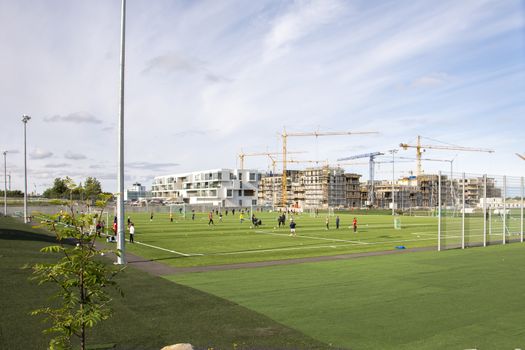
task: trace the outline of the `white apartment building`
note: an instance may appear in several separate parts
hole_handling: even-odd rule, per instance
[[[162,199],[193,205],[210,205],[226,207],[247,207],[251,205],[257,205],[258,187],[261,176],[258,170],[250,169],[214,169],[160,176],[154,178],[152,186],[152,197]]]
[[[140,183],[134,183],[125,191],[124,196],[124,200],[129,201],[134,201],[150,197],[150,194],[146,191],[146,187],[141,185]]]

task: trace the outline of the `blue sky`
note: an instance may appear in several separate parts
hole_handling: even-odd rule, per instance
[[[418,135],[451,144],[495,149],[494,154],[427,150],[425,158],[455,159],[455,170],[473,173],[524,175],[525,163],[513,154],[525,152],[523,141],[525,122],[525,3],[521,1],[354,1],[324,0],[300,1],[150,1],[128,0],[126,88],[126,182],[139,181],[147,184],[157,175],[220,167],[236,167],[238,152],[276,151],[280,147],[278,131],[380,131],[380,135],[289,139],[289,149],[309,152],[293,158],[330,160],[355,154],[393,149],[403,142],[413,143]],[[105,190],[113,191],[116,187],[120,0],[67,1],[63,0],[27,1],[0,0],[0,114],[2,129],[0,148],[8,151],[8,171],[12,173],[14,188],[23,188],[23,140],[22,113],[33,117],[28,126],[28,172],[30,189],[44,190],[55,177],[68,175],[78,180],[93,175],[101,180]],[[269,169],[268,158],[246,158],[245,167]],[[431,162],[422,164],[426,173],[449,169],[447,163]],[[404,176],[415,170],[415,163],[398,163],[397,175]],[[366,164],[346,168],[368,177]],[[378,167],[378,176],[390,176],[389,164]],[[409,149],[398,154],[409,157],[416,153]]]

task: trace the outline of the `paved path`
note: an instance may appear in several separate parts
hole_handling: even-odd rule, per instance
[[[239,269],[263,267],[271,266],[286,265],[325,261],[342,260],[360,258],[372,256],[377,256],[399,254],[424,251],[431,251],[437,249],[434,247],[426,247],[424,248],[419,248],[396,250],[368,252],[351,254],[303,258],[269,261],[232,264],[208,266],[186,267],[176,267],[167,265],[151,260],[146,259],[130,253],[126,253],[127,261],[129,265],[157,276],[162,276],[188,273]]]

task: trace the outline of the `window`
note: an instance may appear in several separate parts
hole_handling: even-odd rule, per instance
[[[255,181],[256,179],[256,174],[254,173],[249,173],[249,181]]]
[[[233,195],[232,190],[231,189],[227,189],[227,197],[232,197]]]
[[[252,200],[252,205],[257,205],[257,200],[253,199],[255,200]]]

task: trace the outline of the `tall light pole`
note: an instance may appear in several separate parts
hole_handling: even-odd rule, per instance
[[[117,258],[117,264],[126,264],[125,253],[125,244],[124,207],[124,89],[125,55],[125,26],[126,4],[126,0],[122,0],[121,7],[121,40],[120,63],[120,99],[119,112],[118,157],[119,161],[118,168],[118,177],[117,184],[118,190],[117,213],[117,248],[120,252],[120,254]]]
[[[22,120],[24,124],[24,223],[28,223],[29,221],[27,210],[27,164],[26,135],[26,131],[27,123],[31,118],[31,117],[27,115],[23,115]]]
[[[389,151],[392,155],[392,199],[392,216],[396,215],[395,214],[395,196],[394,192],[395,188],[394,189],[395,177],[395,153],[399,151],[396,149],[394,149]]]
[[[7,151],[5,151],[3,152],[4,160],[4,215],[7,216],[7,180],[6,161]]]

